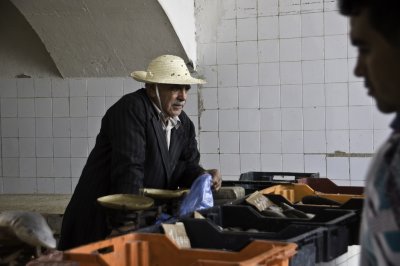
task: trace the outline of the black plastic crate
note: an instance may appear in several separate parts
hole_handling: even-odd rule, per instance
[[[306,211],[315,215],[313,219],[287,218],[266,217],[261,214],[251,206],[245,205],[226,205],[222,206],[218,206],[200,211],[203,215],[218,225],[224,227],[256,228],[253,226],[264,224],[268,224],[269,230],[278,232],[281,226],[288,226],[292,224],[297,225],[310,226],[316,228],[325,228],[323,245],[317,248],[316,262],[329,261],[347,252],[347,248],[349,244],[349,225],[355,220],[355,212],[348,210],[322,209],[310,209]]]
[[[257,172],[254,171],[250,172],[242,173],[239,180],[242,181],[285,181],[285,180],[289,181],[307,177],[319,178],[319,173],[311,173],[289,172]]]

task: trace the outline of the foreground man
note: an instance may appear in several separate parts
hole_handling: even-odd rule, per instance
[[[192,122],[182,109],[186,101],[191,84],[202,84],[206,82],[191,76],[183,60],[177,56],[163,55],[153,60],[146,71],[136,71],[131,74],[134,79],[146,84],[144,88],[124,96],[108,110],[102,120],[100,132],[97,137],[95,146],[90,154],[72,198],[66,210],[63,220],[60,242],[58,248],[63,250],[103,239],[109,234],[106,223],[104,211],[96,204],[96,199],[104,195],[125,193],[138,194],[141,188],[177,189],[179,187],[189,187],[197,177],[208,171],[213,177],[213,188],[218,190],[221,185],[221,176],[218,170],[214,169],[206,171],[199,164],[200,157],[195,136],[195,129]]]
[[[366,266],[371,265],[399,265],[400,253],[400,148],[400,35],[400,20],[398,15],[400,4],[398,0],[340,0],[339,5],[341,13],[350,17],[351,32],[350,37],[352,42],[358,49],[358,60],[354,71],[356,76],[363,77],[369,94],[375,99],[378,109],[384,113],[397,113],[396,118],[391,125],[393,132],[377,153],[370,167],[366,181],[366,200],[364,206],[360,236],[362,249],[360,265]]]

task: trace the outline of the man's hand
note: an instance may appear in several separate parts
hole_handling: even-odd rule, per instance
[[[222,181],[222,178],[220,173],[218,169],[210,169],[206,171],[211,175],[212,175],[212,186],[217,192],[220,189]]]

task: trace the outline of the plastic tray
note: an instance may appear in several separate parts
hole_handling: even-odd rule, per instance
[[[301,178],[297,179],[297,182],[300,183],[305,184],[309,186],[313,189],[319,192],[325,193],[340,194],[345,194],[362,195],[364,192],[364,187],[348,186],[338,186],[332,181],[328,178],[322,178],[304,177],[306,178]]]

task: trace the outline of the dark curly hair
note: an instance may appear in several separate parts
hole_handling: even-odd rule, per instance
[[[400,0],[339,0],[338,3],[339,9],[341,14],[348,16],[356,16],[365,9],[367,9],[369,20],[372,26],[376,30],[389,42],[396,46],[400,47],[400,16],[399,12],[400,8]]]

